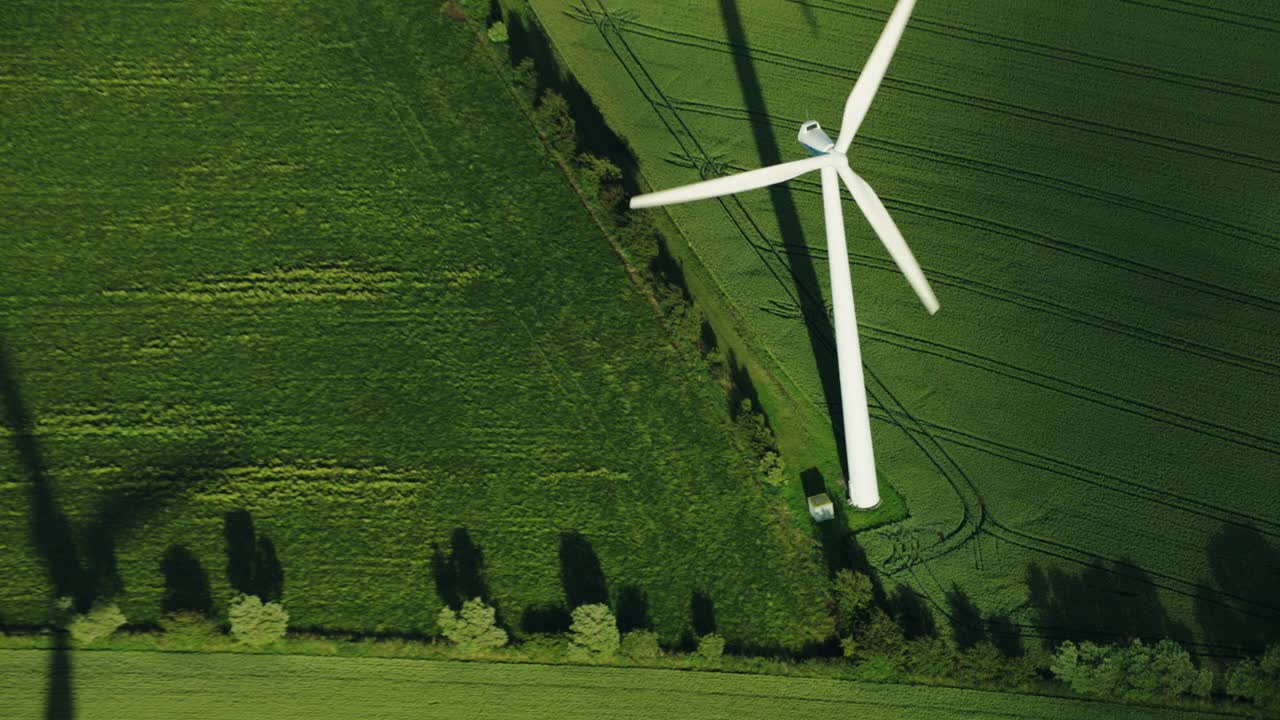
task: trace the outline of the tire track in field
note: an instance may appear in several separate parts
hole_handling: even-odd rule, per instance
[[[1256,245],[1271,250],[1280,250],[1280,236],[1167,206],[1037,172],[944,152],[933,149],[890,141],[860,132],[855,142],[898,155],[907,155],[933,162],[976,171],[1040,186],[1146,213],[1158,218],[1182,223]],[[762,117],[778,130],[799,126],[803,119],[784,118],[773,115],[765,117],[742,108],[733,108],[707,103],[673,98],[673,103],[677,108],[701,114],[750,122]]]
[[[1145,79],[1157,80],[1185,87],[1224,94],[1271,104],[1280,104],[1280,93],[1267,89],[1113,58],[1064,47],[981,31],[968,27],[914,17],[911,26],[924,32],[944,37],[1080,65]],[[836,14],[874,20],[883,24],[890,14],[839,0],[786,0],[793,4],[802,5]]]
[[[1118,576],[1131,582],[1148,585],[1197,601],[1210,603],[1226,609],[1252,617],[1269,619],[1280,616],[1280,606],[1254,598],[1246,597],[1168,573],[1144,567],[1130,561],[1101,554],[1014,528],[1002,522],[989,511],[984,496],[982,500],[987,522],[984,531],[999,540],[1024,549]],[[951,443],[953,434],[962,436],[969,435],[935,423],[915,420],[936,443],[939,438]],[[924,564],[951,552],[956,548],[949,548],[943,552],[935,553],[905,567],[887,571],[886,575],[891,577],[918,564]],[[883,407],[871,408],[873,418],[890,421],[894,412]]]
[[[881,196],[885,206],[891,209],[1012,239],[1088,260],[1119,270],[1139,275],[1189,290],[1200,292],[1234,302],[1255,307],[1268,312],[1280,312],[1280,301],[1236,290],[1140,262],[1104,252],[1022,228],[934,206]],[[820,192],[820,185],[803,178],[788,181],[794,189],[812,194]]]
[[[1196,17],[1264,32],[1280,33],[1280,20],[1269,18],[1263,16],[1222,9],[1184,0],[1119,0],[1119,2],[1187,16]]]
[[[940,271],[930,269],[927,274],[931,283],[947,287],[951,287],[1026,309],[1051,315],[1179,352],[1183,352],[1273,377],[1280,377],[1280,364],[1207,346],[1095,315],[1047,300]],[[894,274],[901,273],[893,263],[880,257],[851,252],[849,256],[852,264]],[[771,307],[766,310],[777,314],[788,312],[786,308]],[[815,257],[826,257],[825,253],[814,252]]]
[[[951,552],[979,534],[989,518],[1001,534],[1019,537],[1019,532],[993,522],[981,492],[932,433],[930,424],[921,422],[903,408],[873,372],[867,367],[867,376],[872,382],[867,389],[874,404],[872,415],[880,420],[889,422],[904,430],[908,436],[919,435],[913,441],[923,450],[930,461],[943,475],[962,502],[964,518],[951,537],[959,539],[943,551]],[[678,144],[690,158],[689,147],[695,147],[702,158],[711,159],[657,85],[613,23],[609,23],[601,16],[595,23],[606,45],[619,61]],[[738,230],[783,289],[801,307],[795,292],[811,292],[805,288],[788,287],[746,230],[748,224],[763,238],[768,239],[735,197],[732,204],[721,199],[721,204]],[[1025,540],[1021,544],[1003,536],[1004,541],[1038,552],[1109,573],[1124,575],[1116,569],[1096,564],[1102,556],[1091,556],[1085,551],[1048,540],[1038,547]],[[1158,587],[1164,587],[1148,578],[1127,576],[1129,580]],[[900,407],[900,412],[886,411],[883,396]],[[961,477],[958,481],[945,467],[952,466]],[[970,533],[960,534],[966,524],[972,526]],[[834,344],[829,337],[823,343],[833,350]],[[916,433],[905,425],[907,418],[915,427]],[[603,0],[596,0],[596,4],[605,12]],[[1203,591],[1211,594],[1214,589],[1205,587]],[[1067,550],[1076,553],[1075,557],[1065,554]],[[596,17],[595,12],[587,8],[592,17]],[[735,207],[742,214],[734,216]],[[933,451],[923,449],[931,446]]]
[[[1228,163],[1280,175],[1280,161],[1252,154],[1164,136],[1148,132],[1038,109],[951,90],[915,81],[885,77],[881,85],[901,92],[1057,127],[1084,132]],[[772,51],[736,46],[724,40],[651,26],[628,21],[623,29],[625,33],[698,50],[708,50],[730,55],[742,55],[754,61],[840,79],[846,82],[856,77],[858,72],[829,64]]]
[[[915,353],[936,357],[1123,412],[1148,420],[1238,445],[1254,450],[1280,456],[1280,441],[1108,392],[1080,385],[1074,382],[939,343],[859,322],[859,327],[864,336],[881,343],[905,349]]]

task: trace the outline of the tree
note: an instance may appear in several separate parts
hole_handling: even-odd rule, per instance
[[[723,655],[725,647],[725,641],[723,637],[716,633],[710,633],[699,638],[697,648],[694,654],[698,657],[705,660],[719,660]]]
[[[637,630],[624,634],[621,639],[620,652],[626,657],[633,660],[652,659],[658,657],[661,652],[656,633],[646,630]]]
[[[73,642],[77,645],[83,647],[110,635],[127,622],[126,618],[114,602],[100,602],[94,604],[86,613],[75,615],[66,626]]]
[[[288,613],[279,602],[263,602],[257,595],[240,595],[232,602],[228,613],[232,635],[237,641],[247,645],[258,646],[269,644],[284,637],[288,624]]]
[[[1261,658],[1247,658],[1235,664],[1230,673],[1227,685],[1227,693],[1234,697],[1250,700],[1260,705],[1280,704],[1280,644],[1273,644]]]
[[[507,632],[497,625],[495,610],[487,605],[478,597],[465,602],[458,612],[447,606],[441,608],[438,618],[438,624],[443,635],[463,652],[467,654],[498,648],[507,644],[509,638]]]
[[[618,652],[620,645],[620,637],[615,618],[608,606],[600,603],[581,605],[573,610],[570,631],[570,656],[575,659],[598,659],[612,657]]]
[[[874,598],[872,581],[864,574],[841,568],[835,575],[833,582],[833,593],[837,632],[843,637],[852,634],[859,623],[866,619],[867,611],[871,608]]]
[[[1100,645],[1089,642],[1080,643],[1064,642],[1055,653],[1050,668],[1051,672],[1078,693],[1099,697],[1122,697],[1130,699],[1172,698],[1192,691],[1197,681],[1204,683],[1187,650],[1171,640],[1165,639],[1150,647],[1136,639],[1127,645]],[[1211,688],[1213,675],[1209,673],[1207,680]]]

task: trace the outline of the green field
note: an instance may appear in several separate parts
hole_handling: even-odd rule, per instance
[[[830,632],[818,551],[756,479],[731,434],[723,396],[691,359],[680,355],[540,143],[475,35],[433,3],[239,0],[65,3],[3,1],[1,84],[0,211],[5,227],[0,273],[0,365],[5,439],[0,467],[0,624],[43,624],[53,595],[115,596],[132,623],[154,622],[165,609],[193,606],[220,612],[238,587],[280,593],[294,627],[431,633],[441,601],[487,593],[513,632],[564,628],[566,605],[608,598],[631,627],[652,624],[668,643],[714,627],[735,642],[794,648]]]
[[[130,652],[74,652],[54,676],[62,680],[46,686],[31,680],[51,676],[49,657],[44,651],[0,651],[0,705],[13,717],[36,717],[48,707],[83,718],[166,718],[178,715],[213,720],[268,717],[487,718],[806,718],[853,713],[868,720],[1025,718],[1085,720],[1123,716],[1130,719],[1233,717],[1226,714],[1123,706],[1103,702],[943,688],[887,685],[830,680],[656,670],[346,658]],[[75,693],[69,701],[61,693],[67,688]]]
[[[884,198],[937,290],[943,310],[930,319],[851,205],[846,210],[879,469],[908,505],[907,522],[858,536],[887,590],[923,630],[950,622],[967,643],[981,637],[1174,635],[1209,653],[1234,654],[1280,638],[1280,429],[1280,289],[1280,11],[1263,0],[1088,0],[1082,3],[919,2],[919,6],[850,156],[854,166]],[[531,0],[532,11],[559,57],[634,151],[645,184],[655,190],[805,155],[794,139],[800,121],[815,116],[834,134],[845,97],[894,3],[889,0],[724,1],[696,4],[664,0]],[[820,199],[816,181],[807,177],[780,189],[669,208],[691,258],[711,278],[720,296],[700,299],[727,307],[807,417],[800,418],[831,455],[830,409],[836,401]]]

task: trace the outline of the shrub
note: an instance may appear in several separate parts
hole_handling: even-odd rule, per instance
[[[1200,698],[1209,698],[1213,691],[1215,680],[1214,672],[1209,668],[1202,668],[1197,673],[1196,677],[1189,690],[1190,695]]]
[[[493,43],[499,44],[508,42],[509,38],[508,30],[506,25],[503,21],[499,20],[489,27],[486,33],[489,40]]]
[[[646,630],[638,630],[624,634],[621,640],[620,653],[631,660],[643,660],[656,658],[661,654],[661,650],[656,633]]]
[[[166,615],[160,619],[160,625],[169,644],[176,647],[185,648],[198,648],[202,647],[221,634],[221,629],[214,621],[198,612],[190,611],[181,611]]]
[[[833,600],[837,631],[842,636],[853,634],[858,624],[864,621],[873,601],[873,586],[871,580],[866,575],[847,569],[837,571],[833,581]]]
[[[110,635],[127,622],[126,618],[115,603],[96,603],[87,613],[75,615],[68,624],[67,629],[73,642],[77,645],[83,647]]]
[[[586,604],[574,609],[570,631],[570,655],[576,659],[595,659],[611,657],[618,652],[620,645],[620,638],[614,615],[605,604]]]
[[[719,660],[723,655],[725,647],[725,641],[723,637],[715,633],[710,633],[699,638],[695,656],[705,660]]]
[[[1227,693],[1234,697],[1250,700],[1259,705],[1267,706],[1280,703],[1280,644],[1271,645],[1264,655],[1257,659],[1251,658],[1240,661],[1231,670],[1227,685]]]
[[[1199,677],[1188,652],[1172,640],[1165,639],[1150,647],[1137,640],[1127,645],[1100,645],[1086,641],[1077,645],[1069,641],[1061,644],[1050,665],[1051,672],[1078,693],[1100,697],[1121,697],[1131,699],[1171,698],[1191,691]]]
[[[288,614],[281,604],[276,602],[264,602],[255,595],[240,595],[232,602],[228,613],[231,629],[231,635],[239,642],[253,646],[265,645],[283,638],[288,624]]]
[[[509,639],[506,632],[496,624],[496,612],[479,598],[474,598],[465,602],[459,611],[455,611],[447,606],[441,608],[438,618],[438,625],[443,635],[465,653],[473,653],[498,648],[506,645]]]
[[[552,146],[563,155],[571,157],[575,154],[577,139],[576,123],[572,117],[568,103],[563,96],[553,91],[549,90],[544,92],[535,111],[535,116],[539,125],[544,129]]]

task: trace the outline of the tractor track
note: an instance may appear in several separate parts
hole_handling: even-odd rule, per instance
[[[1226,10],[1184,0],[1118,0],[1122,3],[1224,23],[1264,32],[1280,33],[1280,20],[1269,18],[1263,16]],[[1189,9],[1177,8],[1172,5],[1179,5]]]
[[[901,92],[1062,128],[1089,133],[1255,169],[1280,175],[1280,161],[1244,152],[1164,136],[1154,133],[1071,116],[950,90],[920,82],[885,77],[881,85]],[[858,74],[853,70],[773,51],[740,47],[727,41],[628,21],[621,32],[694,49],[707,50],[745,57],[749,60],[849,81]],[[654,28],[652,33],[644,28]]]
[[[1144,213],[1165,220],[1181,223],[1272,250],[1280,250],[1280,235],[1236,225],[1220,220],[1040,173],[922,147],[890,141],[860,132],[855,142],[898,156],[903,155],[1045,187],[1080,197],[1099,201]],[[675,107],[700,114],[738,120],[749,123],[760,117],[779,130],[787,130],[800,124],[802,119],[785,118],[774,115],[765,116],[742,108],[734,108],[688,100],[672,99]]]
[[[1219,93],[1272,104],[1280,104],[1280,92],[1219,79],[1212,78],[1104,56],[1049,44],[1035,42],[917,17],[912,19],[911,27],[931,34],[985,46],[1014,51],[1146,79],[1153,79],[1185,87]],[[890,14],[839,0],[786,0],[790,2],[837,14],[874,20],[883,23]]]

